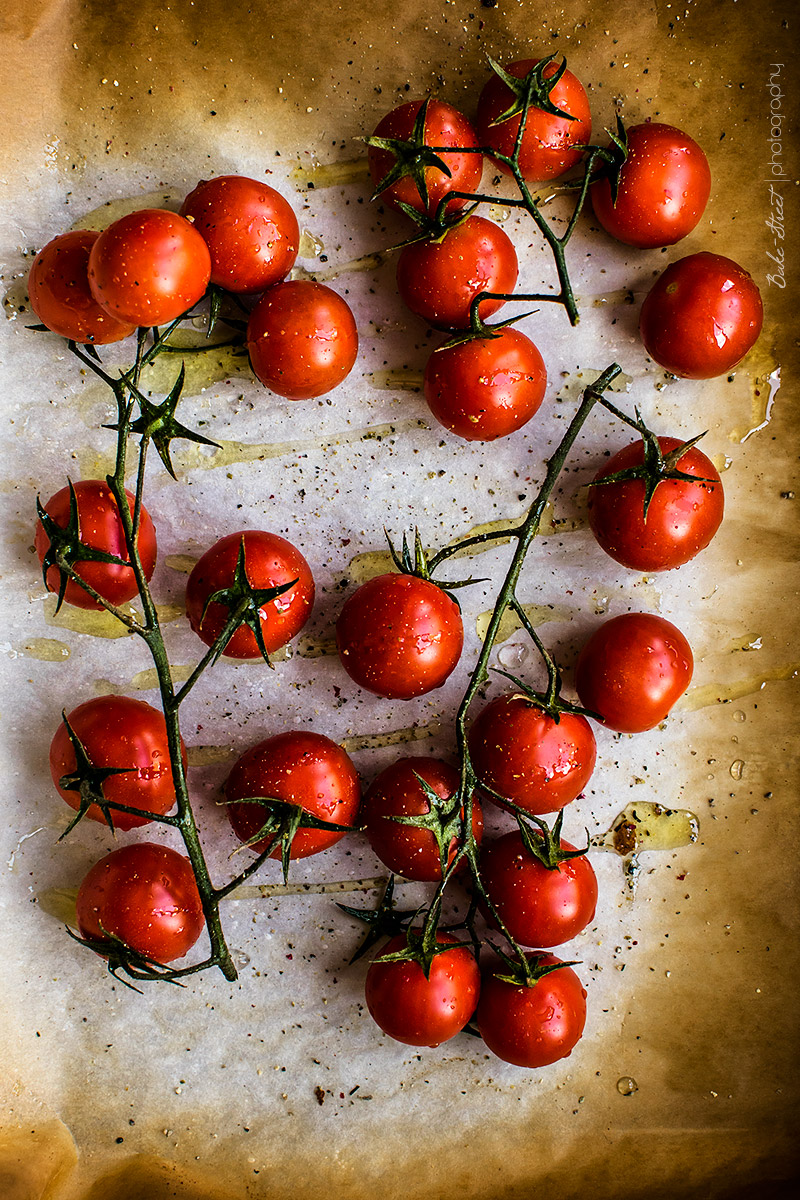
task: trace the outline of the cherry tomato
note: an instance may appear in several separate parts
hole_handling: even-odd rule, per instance
[[[483,884],[500,917],[515,940],[523,946],[545,948],[561,945],[578,935],[594,918],[598,894],[597,880],[591,864],[585,855],[564,860],[552,869],[545,866],[525,845],[518,829],[484,843],[481,853],[480,871]],[[574,851],[575,847],[563,839],[559,843],[564,851]]]
[[[397,262],[397,282],[400,295],[409,309],[435,327],[443,329],[469,328],[471,303],[481,292],[512,293],[517,282],[518,270],[517,256],[513,244],[500,226],[482,217],[473,215],[449,230],[441,239],[412,242],[402,249]],[[479,303],[479,316],[484,320],[501,308],[505,301],[501,299],[486,299]]]
[[[156,326],[174,321],[202,298],[209,284],[211,263],[208,247],[201,236],[185,218],[168,210],[144,209],[122,217],[101,232],[91,249],[88,272],[90,288],[98,303],[119,320],[143,327]]]
[[[711,174],[707,159],[701,147],[688,135],[670,125],[648,122],[630,128],[627,132],[628,155],[620,170],[617,197],[613,201],[610,180],[605,176],[591,185],[590,194],[595,215],[605,230],[621,243],[640,248],[664,247],[678,242],[696,227],[704,211],[710,194]]]
[[[78,575],[109,603],[119,605],[137,595],[138,589],[133,569],[126,565],[81,559],[81,545],[113,555],[129,562],[124,532],[115,498],[105,481],[87,480],[73,484],[78,516],[78,535],[70,540],[71,564]],[[137,548],[145,575],[149,580],[155,568],[157,550],[155,529],[147,511],[142,505],[137,542]],[[70,524],[71,493],[68,486],[51,496],[43,508],[61,529],[68,529]],[[98,610],[102,608],[76,581],[68,578],[64,595],[65,601],[79,608]],[[40,563],[44,563],[51,541],[40,520],[36,526],[35,545]],[[46,585],[49,591],[59,593],[61,572],[51,565],[46,572]],[[133,513],[134,496],[126,491],[129,507]]]
[[[344,750],[329,738],[310,731],[288,731],[268,738],[251,747],[235,764],[224,786],[228,814],[234,830],[242,842],[247,842],[262,829],[270,813],[269,804],[235,803],[248,798],[267,797],[297,806],[323,821],[350,826],[356,819],[360,798],[360,784],[354,765]],[[299,827],[291,844],[290,857],[296,859],[311,856],[335,844],[345,835],[340,831]],[[266,837],[252,845],[253,852],[259,853],[267,848],[270,838]],[[277,859],[282,856],[279,844],[270,856]]]
[[[358,335],[354,317],[346,301],[327,286],[312,281],[294,280],[277,284],[264,294],[250,315],[247,332],[247,346],[253,371],[257,378],[274,393],[289,399],[307,399],[325,394],[342,382],[352,369],[357,357]]]
[[[515,329],[506,327],[491,338],[478,338],[436,350],[429,359],[424,373],[424,394],[433,416],[447,429],[465,439],[491,441],[509,434],[524,426],[538,410],[544,397],[547,383],[546,368],[537,347],[526,335]]]
[[[407,699],[424,694],[442,685],[457,665],[463,645],[463,626],[458,604],[435,583],[407,574],[388,573],[366,581],[346,601],[336,625],[337,648],[343,666],[350,677],[363,688],[385,698]]]
[[[315,596],[315,586],[309,565],[303,556],[288,540],[269,532],[248,530],[230,534],[217,541],[197,562],[188,579],[185,598],[186,612],[192,628],[206,645],[212,645],[221,632],[236,602],[235,581],[238,560],[244,544],[244,568],[247,581],[254,589],[268,589],[295,582],[294,586],[258,608],[261,632],[267,653],[272,653],[296,636],[311,615]],[[224,655],[233,658],[246,659],[259,658],[261,651],[253,629],[245,623],[237,628],[225,646]],[[209,603],[210,598],[220,592],[227,594]]]
[[[560,714],[558,722],[540,707],[519,693],[497,697],[484,706],[470,729],[468,741],[471,760],[479,780],[530,813],[537,815],[558,811],[574,800],[586,787],[595,765],[596,745],[592,728],[584,716],[566,712]]]
[[[136,952],[161,963],[169,963],[184,956],[198,939],[205,926],[201,900],[190,862],[185,856],[166,846],[142,842],[121,847],[111,852],[92,867],[80,886],[77,898],[77,916],[79,929],[84,938],[108,942],[110,935],[119,939]]]
[[[709,544],[721,524],[724,508],[724,494],[719,474],[710,459],[694,445],[676,460],[675,469],[695,478],[696,482],[667,477],[658,482],[645,516],[645,481],[638,477],[590,487],[588,506],[590,527],[601,547],[616,561],[629,568],[650,572],[675,568],[689,561]],[[596,481],[640,465],[645,460],[644,443],[640,438],[614,454],[595,477]],[[677,438],[659,437],[658,442],[663,456],[677,450],[683,443]]]
[[[434,164],[423,169],[428,198],[427,210],[414,179],[409,175],[403,175],[379,194],[380,200],[396,210],[399,201],[418,211],[434,214],[440,201],[452,191],[475,192],[480,184],[483,166],[481,153],[458,153],[466,149],[477,150],[478,144],[475,133],[466,117],[450,105],[437,99],[429,99],[422,138],[427,146],[452,148],[443,151],[438,155],[449,170],[449,176]],[[374,130],[373,136],[406,141],[411,139],[422,101],[412,101],[402,105],[385,115]],[[370,146],[368,150],[368,163],[373,182],[377,187],[396,164],[395,154],[388,150]],[[453,197],[446,205],[447,212],[461,210],[469,201],[463,198]]]
[[[439,849],[434,833],[418,826],[400,823],[392,818],[414,816],[430,813],[430,803],[420,782],[420,778],[444,801],[456,795],[460,780],[459,772],[447,763],[433,757],[406,757],[397,760],[382,771],[371,784],[364,798],[363,813],[366,836],[379,859],[393,872],[406,878],[419,881],[436,882],[442,879]],[[481,808],[476,798],[472,799],[472,834],[480,842],[483,825]],[[457,850],[457,842],[454,836],[449,845],[448,862],[452,862]],[[459,813],[464,820],[463,805]]]
[[[409,960],[384,962],[380,956],[369,966],[365,986],[366,1005],[373,1019],[383,1031],[395,1040],[409,1045],[435,1047],[459,1033],[467,1023],[475,1010],[480,990],[480,971],[470,948],[446,933],[438,932],[437,943],[453,945],[454,949],[435,954],[427,979],[420,963]],[[388,941],[381,955],[395,953],[406,946],[406,936],[402,934]]]
[[[260,292],[284,279],[294,265],[299,249],[299,227],[294,211],[281,194],[265,183],[239,175],[226,175],[202,182],[185,198],[180,213],[191,221],[208,246],[211,257],[211,282],[235,293],[253,293]]]
[[[522,986],[497,978],[492,971],[482,972],[480,999],[475,1014],[476,1025],[487,1047],[502,1060],[521,1067],[538,1068],[568,1057],[583,1033],[586,1019],[586,992],[575,972],[568,966],[561,967],[541,976],[532,986]],[[543,966],[558,964],[561,960],[550,954],[528,956]]]
[[[705,379],[722,375],[736,366],[754,345],[762,328],[763,307],[759,290],[750,275],[733,261],[717,254],[702,252],[685,257],[670,265],[659,277],[644,300],[640,315],[640,333],[647,353],[664,369],[675,375],[693,379]]]
[[[529,109],[520,148],[518,163],[523,178],[529,181],[542,181],[556,178],[580,161],[583,152],[581,146],[588,143],[591,137],[591,115],[587,94],[579,79],[566,69],[549,94],[549,100],[556,107],[576,119],[572,120],[551,114],[536,106]],[[494,73],[483,88],[478,103],[476,130],[481,144],[508,157],[512,157],[520,123],[520,114],[494,124],[514,103],[514,93],[498,75]],[[540,60],[526,59],[505,66],[507,73],[523,80]],[[559,64],[552,60],[543,70],[545,81],[557,73]],[[506,164],[500,161],[496,164],[507,174],[511,172]]]
[[[166,726],[163,713],[144,701],[124,696],[107,695],[86,701],[70,712],[67,718],[94,770],[102,774],[105,769],[122,771],[101,779],[103,797],[109,802],[164,815],[174,806],[175,794]],[[76,754],[66,726],[62,720],[52,740],[49,757],[51,776],[60,795],[75,810],[80,809],[79,779],[73,778],[73,787],[62,786],[61,780],[76,773]],[[116,829],[127,830],[148,823],[150,818],[113,810],[109,811]],[[105,818],[97,804],[91,804],[85,815],[91,820],[104,822]],[[185,748],[181,745],[184,767],[186,763]]]
[[[28,278],[28,290],[32,308],[40,321],[55,333],[79,343],[106,344],[116,342],[130,335],[136,326],[118,320],[98,304],[90,290],[88,276],[89,254],[98,234],[92,231],[71,231],[54,238],[36,255]]]
[[[675,703],[688,687],[693,673],[693,657],[689,643],[678,628],[662,617],[647,613],[626,613],[606,621],[598,627],[581,650],[576,667],[575,683],[582,705],[600,716],[606,726],[619,732],[640,732],[654,727],[664,720]]]

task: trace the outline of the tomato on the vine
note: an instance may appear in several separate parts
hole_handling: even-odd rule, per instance
[[[329,287],[313,281],[290,280],[275,285],[265,292],[250,315],[247,330],[247,347],[253,372],[262,383],[276,394],[294,400],[314,398],[330,391],[345,379],[355,363],[358,349],[358,335],[355,320],[347,302]]]
[[[239,758],[228,776],[224,788],[230,822],[238,837],[256,853],[266,850],[271,840],[270,833],[251,843],[275,812],[269,799],[298,807],[305,812],[327,823],[351,826],[356,818],[360,800],[360,783],[355,767],[343,748],[325,736],[311,731],[292,730],[272,736],[254,745]],[[290,858],[295,859],[311,856],[337,843],[345,835],[343,831],[300,826],[293,834],[289,851]],[[282,848],[279,843],[271,853],[272,858],[280,859]],[[259,798],[263,798],[263,803],[253,803]]]
[[[579,935],[594,918],[598,894],[597,876],[585,854],[565,858],[554,866],[547,866],[526,846],[518,829],[483,843],[481,854],[481,877],[485,891],[512,937],[522,946],[544,948],[558,946]],[[575,847],[563,839],[558,839],[559,849],[569,854],[575,853]],[[544,844],[541,834],[532,834],[534,842]],[[480,906],[489,914],[482,901]]]
[[[491,441],[520,429],[536,414],[543,400],[547,384],[546,368],[538,348],[524,333],[506,326],[488,338],[475,338],[438,349],[429,358],[424,375],[424,394],[432,415],[446,428],[464,439]]]
[[[547,96],[550,104],[568,116],[562,116],[546,111],[534,102],[529,109],[520,145],[518,165],[524,180],[543,181],[556,178],[580,161],[584,146],[591,138],[591,113],[587,94],[581,82],[571,71],[564,69],[559,79],[551,86]],[[505,66],[506,74],[521,82],[512,88],[495,72],[481,91],[478,103],[476,129],[481,145],[510,158],[513,154],[521,119],[523,81],[542,62],[547,63],[541,69],[544,90],[560,68],[555,61],[524,59]],[[506,173],[511,173],[508,165],[499,159],[496,164]],[[504,114],[510,111],[512,115],[504,120]]]
[[[91,248],[99,235],[93,231],[78,230],[62,234],[51,240],[35,257],[28,279],[28,289],[31,306],[39,319],[47,328],[61,336],[80,343],[107,344],[122,340],[134,331],[134,324],[117,320],[98,303],[89,287],[88,266]]]
[[[502,1060],[521,1067],[540,1068],[569,1056],[583,1033],[586,1019],[586,992],[573,969],[551,954],[528,955],[529,961],[539,968],[558,967],[543,974],[528,986],[498,977],[492,969],[482,971],[480,999],[475,1014],[475,1021],[481,1036],[488,1048]]]
[[[36,527],[35,546],[41,564],[46,570],[46,585],[49,591],[59,593],[62,586],[61,570],[52,563],[52,537],[60,541],[63,554],[77,574],[110,604],[119,605],[139,594],[136,578],[129,559],[124,530],[116,500],[107,483],[101,480],[84,480],[63,488],[52,496],[44,506],[45,518],[55,526],[47,531],[40,517]],[[155,528],[147,511],[142,505],[136,545],[146,579],[150,578],[155,567],[157,550]],[[67,578],[63,599],[77,607],[99,611],[103,606],[87,593],[75,580]],[[119,563],[92,558],[92,551],[124,560]],[[126,491],[129,508],[133,514],[135,501],[133,495]]]
[[[657,441],[662,457],[675,456],[674,470],[692,478],[670,476],[659,479],[645,509],[648,485],[645,477],[627,477],[603,483],[608,477],[642,467],[645,462],[645,443],[641,438],[616,452],[596,475],[589,490],[588,509],[590,527],[601,547],[621,565],[637,570],[650,572],[675,568],[688,562],[710,543],[723,520],[724,496],[720,476],[710,459],[693,444],[679,454],[684,443],[675,437],[659,437]]]
[[[655,362],[672,374],[691,379],[706,379],[722,375],[736,366],[755,344],[763,325],[763,306],[759,290],[749,273],[730,259],[707,251],[684,257],[672,264],[659,276],[642,304],[639,327],[645,350]]]
[[[453,191],[476,192],[481,179],[483,163],[474,130],[466,117],[448,103],[433,98],[428,100],[424,115],[424,127],[421,131],[420,146],[444,148],[435,154],[446,167],[449,174],[435,164],[409,164],[410,170],[406,172],[396,154],[390,149],[370,145],[368,149],[368,165],[373,182],[377,188],[392,173],[394,177],[378,195],[381,201],[396,209],[402,202],[420,213],[434,214],[440,202]],[[405,143],[413,142],[415,129],[424,101],[410,101],[391,111],[382,118],[373,132],[372,137]],[[445,205],[448,212],[460,210],[467,205],[468,199],[454,196]],[[414,175],[423,179],[428,201],[426,206]]]
[[[235,293],[258,293],[284,279],[294,265],[299,249],[299,227],[294,211],[282,195],[264,182],[239,175],[224,175],[200,182],[184,201],[180,211],[203,237],[211,254],[211,282]]]
[[[585,717],[577,713],[560,712],[558,720],[525,695],[516,693],[496,697],[481,709],[469,731],[468,744],[472,764],[481,783],[530,813],[537,815],[560,811],[583,791],[592,774],[596,758],[596,745],[593,731]],[[487,793],[490,799],[499,804],[497,797]]]
[[[582,704],[600,717],[607,727],[619,732],[635,733],[651,729],[665,719],[672,707],[689,686],[693,671],[693,656],[688,642],[683,634],[674,624],[655,614],[636,612],[623,614],[602,623],[594,632],[581,650],[576,666],[575,685]]]
[[[480,970],[470,947],[460,943],[448,933],[437,932],[437,944],[452,944],[453,949],[434,954],[427,977],[420,962],[409,960],[383,961],[383,956],[403,951],[408,941],[403,933],[391,939],[368,969],[365,986],[366,1004],[373,1019],[383,1031],[395,1040],[409,1045],[435,1047],[459,1033],[467,1023],[475,1010],[480,990]]]
[[[171,848],[153,843],[142,842],[121,847],[108,854],[90,869],[80,886],[77,898],[77,916],[80,933],[88,940],[109,943],[110,951],[115,937],[136,953],[161,963],[168,963],[183,957],[196,942],[205,927],[201,898],[189,859]]]
[[[458,604],[440,586],[429,580],[405,573],[387,573],[366,581],[345,602],[336,625],[337,650],[345,671],[361,687],[385,698],[406,699],[422,695],[442,685],[457,665],[463,645],[463,625]]]
[[[80,788],[84,780],[102,789],[102,795],[107,802],[164,815],[173,807],[176,797],[164,713],[142,700],[120,695],[107,695],[88,700],[69,712],[67,720],[88,761],[80,766],[67,724],[61,721],[51,742],[49,758],[51,776],[60,796],[74,809],[79,810],[82,803]],[[127,830],[148,823],[150,818],[110,809],[109,814],[116,829]],[[105,821],[103,811],[93,802],[84,814],[93,821]],[[186,763],[185,747],[181,744],[184,767]]]
[[[430,757],[405,757],[397,760],[380,772],[365,794],[362,813],[367,838],[379,859],[393,872],[406,878],[419,881],[436,882],[442,879],[439,845],[432,829],[395,820],[429,814],[432,806],[423,784],[430,788],[444,803],[452,799],[458,791],[460,776],[456,768],[441,760]],[[479,843],[483,829],[482,811],[476,796],[472,798],[472,835]],[[449,841],[447,861],[451,863],[457,851],[457,840],[455,834]],[[452,813],[453,819],[464,821],[464,809],[462,805],[458,815]]]
[[[282,647],[296,635],[310,617],[315,597],[315,585],[309,565],[301,553],[285,538],[267,531],[247,530],[226,535],[210,547],[195,565],[187,582],[185,602],[187,615],[192,628],[206,645],[212,645],[221,633],[229,617],[249,589],[271,589],[294,584],[285,591],[248,612],[248,623],[241,624],[226,643],[223,652],[227,657],[245,659],[260,657],[261,650],[254,627],[257,612],[263,646],[268,655]]]
[[[693,230],[702,216],[710,194],[711,174],[705,152],[691,137],[675,127],[655,122],[646,122],[626,130],[627,155],[619,170],[616,199],[609,176],[604,175],[590,186],[590,195],[595,215],[604,229],[621,243],[640,248],[655,248],[674,244]]]
[[[442,237],[413,242],[403,247],[398,258],[396,276],[400,296],[411,311],[438,329],[469,328],[472,301],[482,292],[511,294],[516,284],[518,273],[517,255],[512,241],[499,225],[480,216],[472,215],[449,229]],[[478,305],[479,316],[484,321],[503,306],[504,299],[484,299]]]
[[[143,327],[158,326],[175,320],[199,301],[204,295],[210,281],[211,261],[208,248],[202,237],[184,217],[166,209],[144,209],[123,216],[102,231],[91,247],[88,270],[89,286],[98,303],[120,321]]]

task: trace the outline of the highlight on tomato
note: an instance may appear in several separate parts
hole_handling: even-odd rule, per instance
[[[50,330],[77,343],[103,345],[122,340],[134,331],[135,324],[118,320],[97,302],[89,287],[88,268],[90,252],[99,235],[96,231],[76,230],[56,236],[36,255],[29,274],[28,289],[31,306],[39,320]]]
[[[98,945],[101,953],[107,945],[109,958],[115,959],[126,948],[135,954],[165,964],[184,957],[200,937],[205,925],[201,900],[190,861],[187,857],[164,845],[142,842],[121,847],[108,854],[91,868],[80,885],[77,898],[78,927],[83,938]]]
[[[210,280],[211,258],[205,241],[188,220],[176,213],[163,209],[143,209],[123,216],[103,230],[91,247],[88,270],[89,286],[97,302],[118,320],[142,327],[150,327],[170,323],[191,308],[204,296]]]
[[[262,181],[239,175],[223,175],[199,183],[183,202],[180,212],[203,237],[211,256],[211,283],[237,294],[259,293],[284,279],[295,264],[299,247],[299,228],[296,216],[290,204],[278,191]]]
[[[549,1065],[569,1056],[583,1034],[586,1021],[586,992],[571,965],[548,953],[526,955],[527,971],[516,969],[508,959],[504,968],[486,966],[482,969],[480,998],[475,1014],[475,1023],[485,1044],[499,1059],[518,1066],[534,1069]]]
[[[56,593],[59,599],[82,609],[99,610],[104,606],[56,564],[56,553],[103,599],[112,605],[119,605],[139,594],[136,577],[130,562],[123,525],[115,497],[107,483],[101,480],[86,480],[69,484],[53,495],[43,507],[38,503],[39,518],[34,541],[48,591]],[[153,523],[145,507],[141,505],[136,546],[145,577],[149,580],[155,568],[157,552],[156,533]],[[127,502],[132,515],[135,507],[134,496],[126,490]]]
[[[51,776],[59,794],[72,808],[94,821],[104,821],[123,831],[149,823],[151,817],[103,806],[118,805],[159,815],[167,814],[175,803],[176,797],[166,725],[163,713],[145,701],[121,695],[105,695],[85,701],[63,717],[51,742],[49,757]],[[181,740],[181,753],[185,769],[186,751]]]

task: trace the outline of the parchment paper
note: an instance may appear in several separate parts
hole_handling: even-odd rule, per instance
[[[241,4],[34,0],[2,6],[5,63],[2,233],[3,629],[2,1027],[0,1193],[15,1200],[212,1200],[399,1197],[720,1197],[787,1194],[796,1168],[797,521],[796,344],[796,109],[792,5],[745,0],[677,4],[598,0],[547,7],[524,0],[352,5],[276,0]],[[519,591],[568,675],[579,646],[601,617],[639,608],[660,612],[687,632],[696,657],[694,684],[664,727],[632,738],[599,731],[600,766],[586,794],[567,815],[566,836],[600,835],[632,799],[686,808],[699,818],[699,840],[675,851],[645,853],[633,896],[614,853],[592,852],[602,894],[595,923],[569,948],[590,995],[587,1033],[568,1061],[533,1073],[504,1065],[466,1034],[436,1051],[413,1051],[379,1035],[363,1005],[364,965],[346,966],[360,933],[325,894],[237,899],[224,915],[242,974],[234,986],[211,974],[138,995],[113,982],[55,918],[54,889],[72,889],[112,839],[86,821],[56,846],[69,815],[51,786],[45,754],[63,707],[111,689],[155,699],[145,648],[54,617],[33,556],[34,497],[110,468],[109,402],[55,339],[29,333],[23,286],[34,251],[67,227],[106,223],[127,202],[176,206],[200,178],[232,171],[269,179],[293,204],[308,235],[298,267],[342,291],[356,312],[362,345],[354,374],[327,399],[295,404],[268,394],[230,357],[190,373],[183,413],[225,448],[175,454],[180,483],[150,471],[147,506],[157,517],[160,557],[154,583],[176,672],[196,662],[198,645],[181,615],[187,566],[218,536],[243,527],[268,527],[295,540],[314,567],[320,598],[308,637],[274,670],[222,660],[189,702],[182,720],[211,868],[223,879],[234,843],[216,799],[232,759],[265,734],[309,726],[349,745],[365,782],[403,750],[448,755],[453,714],[479,648],[478,625],[508,558],[501,546],[468,561],[471,570],[494,581],[461,593],[468,637],[462,666],[439,692],[401,705],[362,696],[331,655],[318,654],[348,588],[382,563],[384,524],[396,537],[417,525],[429,546],[525,510],[584,383],[616,358],[630,383],[621,399],[658,430],[687,437],[708,428],[705,449],[723,471],[728,509],[722,532],[696,563],[662,577],[641,577],[606,560],[586,529],[582,483],[626,436],[599,415],[588,424],[555,499],[550,532],[533,547]],[[432,91],[470,113],[487,74],[486,53],[504,61],[559,50],[590,88],[596,133],[612,125],[617,101],[630,123],[650,117],[681,125],[705,146],[714,172],[711,204],[695,233],[668,251],[628,253],[584,220],[569,253],[583,318],[576,332],[552,305],[525,322],[549,365],[548,401],[529,429],[498,444],[467,446],[434,428],[417,384],[435,336],[400,306],[389,248],[405,234],[401,220],[370,204],[361,136],[396,102]],[[761,286],[767,316],[760,343],[729,379],[671,382],[646,358],[635,331],[640,300],[665,263],[704,248],[741,261]],[[294,884],[373,879],[383,872],[362,839],[293,868]],[[531,290],[549,279],[547,257],[532,232],[500,205],[494,214],[515,239]],[[535,669],[516,655],[510,639],[505,665]],[[423,894],[405,886],[404,907]],[[776,193],[785,205],[780,237]]]

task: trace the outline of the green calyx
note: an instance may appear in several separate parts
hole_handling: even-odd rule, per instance
[[[463,842],[465,834],[464,821],[462,815],[462,803],[459,789],[449,797],[443,798],[415,771],[415,776],[422,790],[428,805],[428,812],[406,816],[393,816],[388,818],[398,823],[428,831],[436,840],[442,876],[446,874],[450,857],[450,849],[454,842],[458,843]]]
[[[392,962],[414,962],[420,966],[426,978],[429,978],[433,961],[438,955],[460,948],[468,949],[472,952],[473,948],[466,943],[456,942],[442,942],[437,937],[435,921],[426,920],[422,929],[410,927],[406,931],[406,946],[393,952],[379,954],[374,961],[383,963]]]
[[[550,98],[550,94],[565,72],[567,64],[565,57],[554,74],[545,78],[544,73],[547,66],[555,59],[556,55],[552,54],[536,63],[529,73],[521,78],[509,73],[498,63],[489,56],[489,62],[492,69],[513,93],[514,97],[512,104],[493,121],[491,125],[497,125],[505,122],[518,115],[525,113],[533,106],[549,114],[572,121],[578,119],[555,105]]]
[[[499,668],[493,668],[497,674],[503,675],[516,685],[518,690],[515,694],[515,698],[522,699],[532,706],[541,710],[558,725],[562,714],[580,715],[597,719],[597,713],[562,698],[560,694],[561,682],[561,672],[553,662],[553,676],[547,692],[536,691],[513,674]]]
[[[525,849],[543,866],[549,870],[556,870],[563,862],[584,856],[588,851],[590,843],[587,836],[587,847],[574,850],[564,850],[561,841],[561,831],[564,813],[562,809],[558,814],[552,829],[540,818],[527,813],[523,817],[519,811],[516,814],[522,840]],[[533,821],[538,829],[532,830],[527,821]]]
[[[658,439],[644,424],[637,409],[636,412],[638,425],[643,441],[643,463],[633,466],[592,481],[588,486],[595,487],[638,480],[644,484],[643,515],[646,522],[650,504],[659,485],[665,481],[676,480],[695,484],[716,482],[714,480],[680,471],[677,465],[682,457],[705,436],[706,430],[664,454]]]
[[[93,765],[84,746],[67,718],[66,711],[62,709],[62,719],[65,726],[76,757],[76,764],[74,770],[59,779],[59,786],[65,790],[79,792],[79,807],[75,817],[71,821],[58,840],[65,838],[86,813],[92,805],[96,805],[100,810],[111,831],[115,831],[110,806],[104,795],[103,785],[109,777],[136,771],[137,767],[97,767]]]
[[[127,385],[139,406],[140,416],[129,425],[130,432],[152,442],[164,466],[173,479],[177,479],[171,458],[170,447],[172,440],[183,439],[196,443],[218,448],[219,444],[182,424],[175,416],[175,411],[182,394],[185,378],[185,364],[182,363],[177,380],[161,404],[154,404],[130,381]],[[119,430],[119,424],[105,427]]]
[[[517,958],[513,958],[507,955],[498,947],[492,944],[493,950],[505,965],[505,973],[495,972],[495,978],[514,986],[531,988],[535,986],[538,981],[554,971],[567,967],[579,965],[577,960],[548,963],[544,960],[544,956],[535,953],[530,955],[522,954]]]
[[[81,583],[80,576],[74,572],[74,563],[79,562],[99,562],[130,567],[128,560],[82,543],[77,498],[72,481],[68,480],[70,496],[69,518],[66,527],[60,526],[45,510],[37,496],[36,504],[38,517],[50,542],[42,561],[42,574],[46,585],[49,568],[56,567],[59,572],[59,587],[57,595],[56,613],[61,609],[69,579],[74,578]]]
[[[440,588],[458,605],[457,597],[451,595],[452,591],[484,580],[471,577],[465,580],[444,582],[433,579],[429,570],[426,553],[422,543],[418,528],[415,531],[413,556],[404,532],[401,553],[397,552],[389,536],[388,532],[384,529],[394,565],[401,574],[411,575],[426,581]]]
[[[345,905],[337,902],[337,907],[348,915],[367,924],[366,934],[349,961],[355,962],[384,937],[391,938],[406,930],[409,923],[416,914],[416,910],[396,910],[394,904],[395,875],[391,875],[376,909],[361,909]]]
[[[421,105],[416,117],[410,139],[402,139],[371,136],[364,139],[368,146],[387,151],[394,155],[395,162],[376,187],[371,198],[376,199],[388,188],[402,179],[407,177],[412,179],[425,208],[428,209],[429,199],[426,175],[426,168],[434,167],[450,177],[452,173],[442,157],[427,145],[425,139],[425,127],[430,97],[426,98]]]
[[[280,847],[284,883],[288,882],[288,876],[292,844],[299,829],[314,829],[345,833],[355,831],[353,826],[325,821],[313,815],[299,805],[268,796],[255,796],[223,801],[227,804],[253,804],[261,806],[264,812],[263,823],[256,833],[242,843],[242,847],[251,847],[262,841],[268,842],[258,857],[262,860],[270,857],[276,848]]]
[[[259,588],[252,586],[247,578],[245,556],[245,540],[242,536],[232,583],[214,592],[207,598],[201,618],[201,626],[212,603],[220,604],[228,608],[231,614],[230,628],[226,628],[226,635],[216,647],[212,662],[219,658],[236,630],[245,624],[254,635],[260,652],[267,665],[272,665],[266,648],[261,620],[261,608],[289,590],[297,584],[297,579],[273,587]]]

